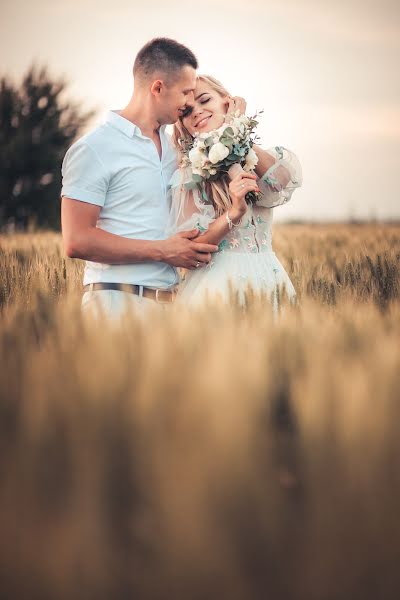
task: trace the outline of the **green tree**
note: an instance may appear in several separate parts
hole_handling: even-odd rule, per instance
[[[0,230],[13,223],[18,229],[24,229],[31,221],[38,227],[60,229],[60,207],[61,165],[66,150],[79,135],[95,111],[82,111],[77,103],[62,99],[68,83],[63,79],[52,80],[45,67],[32,66],[23,78],[20,87],[16,87],[8,78],[4,77],[0,80]]]

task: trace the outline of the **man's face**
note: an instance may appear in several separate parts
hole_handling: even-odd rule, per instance
[[[194,92],[196,85],[196,70],[186,64],[180,71],[178,79],[172,84],[168,86],[164,85],[162,92],[158,98],[160,105],[160,117],[162,123],[169,124],[175,123],[189,105],[193,104],[194,100]]]

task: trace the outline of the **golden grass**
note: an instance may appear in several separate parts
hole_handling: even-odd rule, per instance
[[[274,247],[298,291],[299,305],[286,308],[278,321],[274,321],[264,301],[252,297],[245,313],[236,306],[210,306],[194,314],[181,309],[154,315],[146,321],[127,315],[119,327],[82,318],[79,305],[82,263],[63,258],[60,236],[49,233],[0,237],[0,342],[2,361],[0,372],[0,467],[1,471],[0,524],[1,530],[0,575],[7,597],[51,599],[191,599],[204,598],[296,600],[398,599],[400,578],[398,567],[400,478],[399,460],[400,306],[399,279],[400,225],[330,226],[282,225],[275,228]]]

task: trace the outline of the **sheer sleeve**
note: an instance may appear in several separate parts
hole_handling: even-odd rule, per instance
[[[291,151],[281,146],[277,146],[266,151],[277,160],[266,172],[263,176],[257,179],[258,185],[262,193],[262,197],[257,203],[257,205],[271,208],[285,203],[290,200],[294,190],[302,185],[302,171],[300,163],[296,155]]]
[[[216,217],[214,207],[207,203],[201,198],[198,187],[192,178],[191,167],[176,169],[169,183],[171,195],[171,206],[167,226],[167,235],[168,237],[182,231],[190,230],[197,227],[202,232],[207,230],[210,223],[214,221]]]

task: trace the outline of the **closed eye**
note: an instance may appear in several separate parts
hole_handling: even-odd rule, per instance
[[[182,118],[185,118],[191,114],[193,110],[193,107],[189,106],[184,110],[184,111],[182,114]],[[210,98],[209,98],[205,100],[200,102],[202,104],[207,104],[205,103],[209,102]]]

